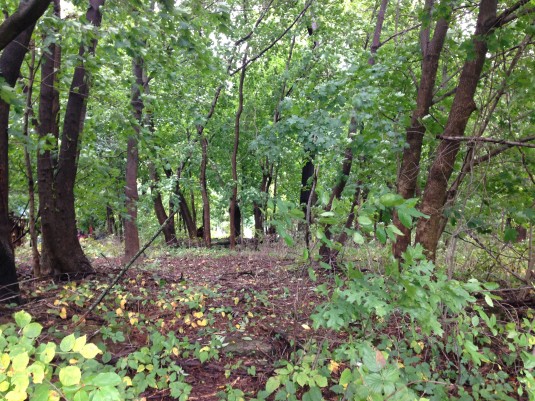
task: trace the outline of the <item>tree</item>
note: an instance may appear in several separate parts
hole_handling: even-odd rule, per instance
[[[38,158],[38,184],[43,238],[41,258],[42,274],[85,274],[93,271],[90,262],[84,254],[77,237],[77,233],[74,200],[74,187],[78,163],[80,140],[86,112],[86,106],[89,93],[89,76],[84,60],[87,55],[94,55],[97,40],[94,36],[87,44],[81,43],[78,54],[80,60],[75,69],[69,93],[64,117],[58,154],[56,158],[49,148],[41,149]],[[39,124],[38,131],[41,139],[56,146],[59,134],[58,124],[56,118],[59,107],[59,95],[56,89],[56,46],[51,44],[42,66],[41,90],[39,108]],[[86,18],[94,27],[99,27],[102,19],[100,8],[106,0],[90,0]]]
[[[0,300],[18,301],[19,288],[17,278],[11,236],[11,226],[9,220],[9,169],[8,148],[9,138],[8,133],[10,105],[3,97],[0,101]],[[35,26],[31,24],[26,29],[21,31],[14,41],[8,44],[0,55],[0,76],[10,87],[14,86],[19,76],[22,63],[27,52],[28,46]],[[24,7],[24,2],[20,2],[19,11]]]

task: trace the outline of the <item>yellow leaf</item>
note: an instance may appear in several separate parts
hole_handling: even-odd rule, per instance
[[[240,324],[236,324],[235,326],[238,330],[239,329],[241,328]]]
[[[73,352],[80,352],[86,343],[87,340],[87,336],[85,335],[76,339],[74,345],[72,349]]]
[[[197,325],[201,327],[205,327],[207,324],[207,319],[205,318],[206,319],[199,320],[197,321]]]
[[[184,320],[184,324],[189,325],[191,324],[191,317],[189,314],[185,316]]]
[[[0,383],[0,391],[3,392],[7,391],[9,389],[10,383],[8,381],[4,381]]]
[[[123,314],[123,310],[121,308],[117,308],[116,311],[115,311],[118,316],[122,316]]]
[[[179,351],[177,347],[173,347],[172,352],[174,355],[178,357],[179,355]]]
[[[8,401],[23,401],[27,399],[27,393],[23,391],[18,390],[14,390],[9,392],[5,395],[5,400]]]
[[[192,322],[191,325],[192,328],[197,328],[197,324],[194,322]]]
[[[237,305],[239,303],[240,299],[238,297],[234,297],[233,300],[234,300],[234,304]]]
[[[138,364],[137,373],[139,373],[145,370],[145,365],[141,364],[139,366]]]
[[[63,319],[66,319],[67,317],[67,311],[65,307],[63,307],[60,312],[59,316]]]
[[[310,330],[310,326],[306,324],[303,324],[301,325],[304,330]]]
[[[202,317],[203,316],[203,312],[201,311],[193,313],[193,316],[198,319]]]
[[[224,317],[226,316],[226,314],[223,310],[223,312],[221,312],[221,316]]]
[[[328,368],[331,373],[334,372],[334,373],[338,372],[339,368],[339,363],[333,360],[331,360]]]
[[[149,373],[150,372],[153,370],[154,366],[151,364],[147,364],[149,365],[146,365],[146,369]]]
[[[7,369],[9,365],[11,360],[9,355],[5,353],[0,357],[0,364],[3,369]]]
[[[50,390],[48,396],[48,401],[59,401],[60,399],[60,397],[58,393],[54,390]]]
[[[248,312],[247,315],[249,315],[247,316],[251,318],[254,317],[254,316],[252,312]]]
[[[55,300],[53,304],[55,306],[57,306],[61,304],[61,301],[59,300]]]
[[[130,377],[128,376],[124,376],[122,379],[122,380],[126,385],[127,386],[132,386],[132,381]]]
[[[89,343],[84,345],[84,346],[80,352],[83,357],[87,359],[91,359],[95,358],[97,354],[102,354],[102,352],[96,345],[92,343]]]
[[[74,358],[72,358],[69,360],[69,364],[74,365],[78,363],[78,360]]]
[[[203,347],[198,351],[201,352],[210,351],[210,347],[209,346],[205,346]]]
[[[178,330],[180,334],[183,334],[184,332],[184,330],[181,326]]]

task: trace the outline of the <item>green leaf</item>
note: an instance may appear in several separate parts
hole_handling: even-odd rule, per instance
[[[121,377],[117,374],[113,372],[108,372],[106,373],[99,373],[93,378],[87,381],[87,385],[88,384],[94,385],[98,387],[111,386],[118,386],[121,382]]]
[[[16,372],[24,371],[28,365],[29,361],[29,356],[27,352],[23,352],[23,353],[17,355],[12,358],[12,369]]]
[[[365,226],[372,225],[373,223],[373,221],[367,216],[359,216],[358,219],[357,218],[359,224]]]
[[[60,369],[59,376],[60,381],[63,386],[70,386],[79,384],[81,379],[81,372],[79,367],[75,366],[67,366],[69,367],[64,367]]]
[[[411,228],[412,224],[412,219],[410,215],[406,209],[398,209],[398,217],[402,224],[407,228]]]
[[[94,394],[92,400],[93,401],[121,401],[122,399],[121,395],[118,390],[114,387],[113,387],[108,386],[97,389],[93,394]]]
[[[89,395],[85,389],[81,389],[74,395],[73,400],[74,401],[89,401]]]
[[[75,344],[76,339],[75,338],[74,334],[70,334],[61,341],[60,346],[60,350],[64,352],[68,352],[72,350]]]
[[[361,233],[357,231],[356,230],[353,234],[353,240],[356,244],[361,245],[365,243],[365,240]]]
[[[276,376],[269,378],[266,384],[266,391],[267,395],[269,395],[279,388],[280,384],[280,378]]]
[[[392,224],[389,224],[388,227],[391,231],[392,232],[397,235],[404,236],[404,235],[400,229],[399,231],[399,228]]]
[[[38,337],[41,333],[42,329],[42,327],[39,323],[33,322],[35,323],[31,323],[24,327],[23,331],[23,335],[29,338],[34,338]]]
[[[377,227],[376,234],[377,237],[379,241],[383,244],[385,244],[387,240],[387,235],[385,229],[382,227]]]
[[[342,373],[340,377],[339,384],[343,386],[347,386],[349,384],[353,381],[353,377],[352,373],[350,369],[346,368]]]
[[[385,206],[387,207],[391,207],[398,206],[404,203],[405,199],[401,196],[397,194],[393,194],[389,193],[391,194],[385,194],[380,197],[380,203]]]
[[[47,364],[51,362],[55,356],[56,352],[56,344],[51,342],[49,342],[40,354],[39,356],[39,360],[44,363]]]
[[[309,391],[303,394],[303,396],[302,400],[305,401],[324,401],[321,391],[318,387],[312,386]]]
[[[14,314],[15,321],[20,328],[23,328],[31,322],[31,315],[24,311],[20,311]]]

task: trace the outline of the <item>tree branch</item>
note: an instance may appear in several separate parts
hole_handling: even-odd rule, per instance
[[[532,136],[519,141],[510,141],[499,139],[488,138],[482,137],[472,137],[454,136],[448,137],[450,136],[437,135],[436,138],[448,141],[455,141],[478,142],[483,142],[499,144],[508,145],[508,147],[518,146],[521,147],[535,148],[535,144],[524,143],[534,140],[535,136]]]
[[[281,40],[293,27],[302,17],[306,12],[313,2],[315,0],[309,0],[305,5],[303,9],[289,26],[274,40],[267,46],[256,55],[247,61],[240,67],[231,72],[229,75],[232,76],[243,69],[246,68],[255,61],[261,57]]]
[[[26,3],[22,2],[17,11],[5,20],[0,26],[0,51],[4,49],[10,42],[26,29],[36,23],[38,19],[42,16],[47,9],[50,3],[50,0],[31,0]]]

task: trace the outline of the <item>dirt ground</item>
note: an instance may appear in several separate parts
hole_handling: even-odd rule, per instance
[[[215,335],[221,336],[225,345],[217,359],[211,359],[203,363],[195,358],[177,358],[177,362],[188,375],[185,381],[193,386],[189,400],[220,400],[218,393],[229,385],[244,392],[249,397],[261,390],[276,367],[276,362],[313,340],[319,343],[328,337],[331,344],[344,340],[325,332],[313,330],[310,315],[323,300],[313,291],[316,285],[310,278],[306,269],[296,264],[293,258],[285,257],[284,253],[245,252],[204,255],[200,252],[177,256],[166,251],[145,258],[130,269],[119,284],[120,289],[126,288],[138,302],[126,304],[124,312],[132,310],[144,317],[144,321],[128,329],[126,341],[117,343],[103,339],[99,332],[105,322],[97,311],[88,315],[84,323],[78,326],[70,320],[73,315],[83,315],[98,293],[90,294],[79,302],[68,302],[70,298],[65,296],[65,291],[76,293],[77,289],[49,279],[31,279],[29,264],[22,262],[19,269],[22,293],[26,303],[18,308],[28,311],[46,330],[52,328],[65,334],[77,329],[95,343],[103,341],[116,360],[148,344],[145,327],[156,322],[161,326],[160,333],[174,331],[177,336],[186,336],[205,345]],[[166,289],[177,286],[192,289],[191,294],[201,288],[203,293],[202,309],[211,322],[205,327],[185,323],[184,315],[188,313],[187,306],[180,305],[181,299],[166,299]],[[93,282],[97,288],[104,288],[121,269],[121,259],[100,257],[92,261],[96,274],[85,279]],[[153,391],[144,394],[147,400],[170,400],[169,390]],[[2,323],[8,320],[14,310],[3,308],[0,312]],[[164,300],[176,306],[176,310],[164,310],[153,305],[162,305]],[[114,289],[104,302],[113,311]],[[68,301],[58,303],[59,298]],[[61,313],[64,307],[67,316]]]

